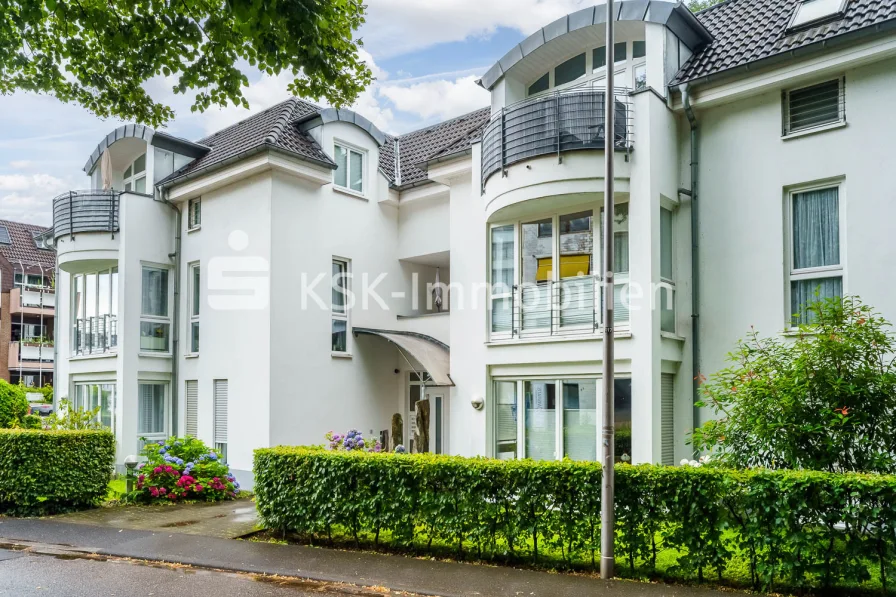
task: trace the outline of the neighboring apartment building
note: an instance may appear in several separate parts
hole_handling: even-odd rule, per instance
[[[27,386],[40,387],[53,383],[54,354],[55,282],[55,255],[43,237],[50,229],[30,224],[0,220],[0,288],[2,292],[0,306],[0,378],[15,384],[21,381]]]
[[[695,16],[679,2],[623,0],[617,4],[617,44],[607,51],[603,6],[585,8],[546,26],[509,51],[480,80],[492,96],[492,107],[394,138],[357,114],[292,99],[194,143],[140,126],[121,127],[100,142],[84,166],[94,190],[67,193],[54,200],[54,240],[59,260],[58,395],[98,407],[118,438],[118,460],[138,450],[140,439],[190,433],[221,447],[240,476],[248,480],[254,447],[320,443],[327,430],[391,431],[393,413],[403,416],[402,444],[412,443],[419,400],[428,400],[429,451],[506,458],[597,458],[601,371],[600,271],[602,238],[605,72],[612,67],[622,88],[616,93],[614,231],[615,263],[616,425],[631,444],[620,447],[634,462],[674,462],[691,453],[686,434],[710,414],[695,408],[695,378],[722,368],[726,352],[754,325],[765,334],[785,333],[795,325],[807,296],[856,293],[896,321],[896,282],[889,273],[896,246],[887,233],[896,214],[889,165],[896,150],[896,122],[891,113],[896,81],[896,6],[888,0],[730,0]],[[442,311],[426,301],[435,279],[449,285]],[[372,284],[381,300],[346,301],[343,288],[360,295]]]

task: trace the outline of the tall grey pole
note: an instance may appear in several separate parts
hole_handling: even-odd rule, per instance
[[[605,190],[604,195],[603,298],[602,429],[601,554],[600,572],[602,580],[613,578],[615,561],[614,554],[615,517],[614,508],[614,438],[615,433],[614,414],[614,281],[613,273],[614,261],[614,150],[615,141],[614,48],[614,0],[606,0],[606,61],[607,65],[605,105]]]

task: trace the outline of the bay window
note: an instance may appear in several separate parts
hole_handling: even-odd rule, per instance
[[[109,269],[73,275],[71,277],[72,299],[72,354],[76,356],[106,352],[117,347],[118,267]]]
[[[841,258],[841,205],[838,185],[803,189],[789,193],[790,245],[790,272],[789,281],[791,325],[795,327],[801,324],[813,323],[814,314],[806,308],[812,301],[842,297],[844,269]]]
[[[143,266],[142,271],[141,317],[140,324],[140,351],[165,353],[169,352],[170,323],[168,285],[169,272],[167,268]]]
[[[559,460],[563,458],[585,461],[595,461],[599,459],[598,406],[599,379],[583,377],[570,379],[537,379],[495,380],[493,384],[494,457],[501,459],[528,458],[539,460]],[[631,379],[623,378],[614,380],[614,412],[616,432],[616,461],[623,460],[631,455]]]

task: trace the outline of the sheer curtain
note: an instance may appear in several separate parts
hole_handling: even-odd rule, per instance
[[[828,272],[791,280],[791,310],[794,325],[811,322],[812,314],[805,311],[805,305],[819,299],[838,297],[842,295],[842,270],[837,267],[841,265],[840,249],[839,195],[837,187],[792,194],[793,260],[792,273],[797,276],[806,270],[814,268],[833,268]]]

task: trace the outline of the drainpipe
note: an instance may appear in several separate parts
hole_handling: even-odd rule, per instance
[[[700,279],[699,262],[699,243],[698,236],[699,230],[698,171],[698,123],[691,104],[690,89],[688,84],[684,84],[680,88],[683,106],[690,125],[690,165],[691,233],[692,247],[691,264],[692,286],[692,351],[693,373],[693,425],[694,429],[700,426],[700,408],[695,404],[699,401],[700,389],[700,338],[699,331],[700,327],[699,302]]]
[[[172,375],[171,394],[172,416],[172,435],[178,436],[178,406],[179,386],[178,373],[179,369],[180,303],[180,296],[182,221],[182,213],[180,209],[168,200],[168,190],[157,186],[157,194],[162,202],[175,212],[176,231],[174,236],[175,244],[175,251],[168,257],[174,259],[175,269],[173,292],[174,300],[172,323]]]

